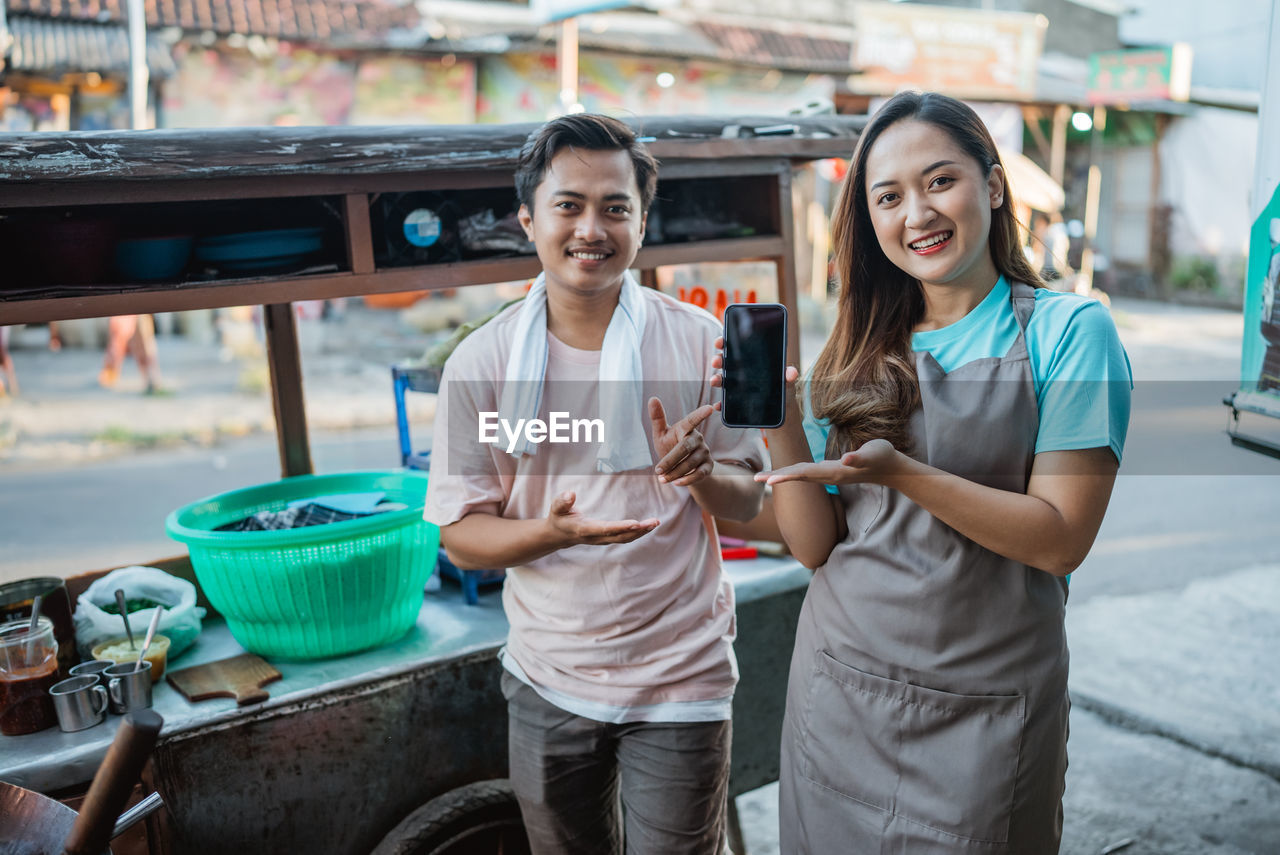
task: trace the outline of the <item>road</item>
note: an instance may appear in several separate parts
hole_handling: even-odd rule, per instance
[[[205,496],[278,478],[280,470],[275,438],[255,435],[215,447],[162,450],[76,466],[27,467],[0,474],[0,557],[0,582],[43,574],[63,575],[73,568],[104,568],[180,554],[184,548],[166,536],[163,523],[169,512]],[[394,426],[333,434],[312,436],[313,461],[318,473],[395,467],[399,462]]]

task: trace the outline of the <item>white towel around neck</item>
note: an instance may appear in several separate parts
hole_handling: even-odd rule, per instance
[[[596,457],[596,470],[603,472],[620,472],[651,466],[653,462],[647,439],[649,421],[643,396],[643,369],[640,348],[647,317],[647,309],[641,287],[628,270],[624,275],[618,302],[606,331],[599,364],[599,416],[605,424],[604,438]],[[507,362],[499,416],[510,424],[516,424],[516,419],[538,419],[548,358],[547,327],[547,294],[544,274],[540,274],[519,309],[512,347]],[[512,453],[517,456],[536,453],[538,447],[522,434]]]

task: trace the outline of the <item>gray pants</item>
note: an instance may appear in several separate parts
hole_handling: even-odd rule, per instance
[[[504,671],[501,685],[508,701],[510,778],[518,799],[534,855],[617,855],[625,850],[626,855],[720,855],[724,849],[730,750],[731,722],[680,723],[642,722],[623,724],[601,723],[569,713],[544,700],[531,688]]]

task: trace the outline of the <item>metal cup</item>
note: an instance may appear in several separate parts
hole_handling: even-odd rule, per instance
[[[102,672],[116,664],[113,660],[89,660],[73,667],[69,669],[70,676],[93,676],[97,682],[101,682],[105,687],[105,680],[101,678]]]
[[[107,690],[101,685],[97,674],[83,674],[57,683],[49,689],[57,716],[59,728],[65,732],[79,731],[98,724],[104,720],[108,702]]]
[[[137,709],[150,708],[152,701],[152,687],[150,678],[151,662],[144,660],[140,662],[134,661],[113,665],[105,669],[100,676],[105,680],[109,699],[109,710],[115,714],[124,714]]]

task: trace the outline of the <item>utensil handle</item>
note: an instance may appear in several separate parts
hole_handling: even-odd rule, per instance
[[[163,801],[159,793],[153,792],[137,803],[118,818],[111,833],[111,838],[113,839],[163,806]]]
[[[116,589],[114,596],[124,624],[131,649],[134,644],[133,635],[128,617],[127,606],[125,596],[123,589]]]
[[[151,620],[142,646],[139,652],[137,662],[142,661],[153,639],[162,615],[162,607],[156,606]]]
[[[43,602],[43,594],[36,594],[33,599],[31,618],[27,634],[28,638],[27,651],[27,660],[30,664],[35,658],[36,634],[38,630],[40,614]]]
[[[38,629],[38,624],[43,602],[43,594],[36,594],[33,599],[32,610],[29,628],[29,634],[34,634]]]
[[[106,849],[116,822],[156,743],[163,721],[160,715],[148,709],[133,712],[125,716],[105,757],[94,778],[71,831],[64,844],[64,855],[100,855]]]

